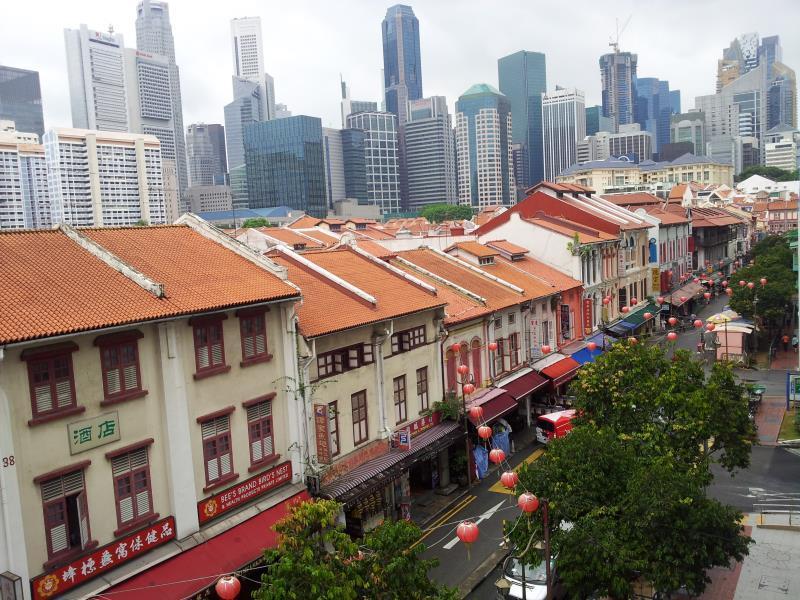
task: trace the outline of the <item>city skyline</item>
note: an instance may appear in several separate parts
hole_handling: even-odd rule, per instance
[[[566,22],[562,13],[544,13],[519,1],[507,6],[503,13],[488,11],[479,3],[460,3],[456,12],[448,1],[410,3],[419,21],[421,55],[427,93],[446,96],[451,110],[458,96],[475,83],[497,84],[496,59],[521,49],[542,52],[547,56],[548,91],[559,85],[585,89],[587,106],[600,104],[599,56],[610,51],[608,41],[615,28],[615,19],[633,15],[620,41],[620,49],[638,54],[638,77],[659,77],[681,91],[684,111],[692,107],[694,97],[715,92],[717,59],[735,36],[748,31],[780,36],[787,63],[800,54],[800,41],[790,36],[786,25],[790,12],[800,13],[798,6],[788,0],[770,2],[770,11],[742,6],[736,11],[722,11],[723,2],[714,0],[692,8],[697,19],[677,29],[652,21],[631,1],[618,4],[617,15],[584,1]],[[323,126],[339,126],[340,72],[352,88],[353,97],[380,101],[382,53],[380,22],[391,4],[351,0],[335,6],[321,6],[306,0],[281,9],[279,18],[270,18],[271,6],[247,1],[231,2],[199,15],[185,0],[173,0],[169,5],[183,92],[184,122],[223,122],[223,106],[230,102],[230,49],[228,21],[235,17],[262,16],[263,22],[265,68],[276,80],[276,98],[294,113],[321,117]],[[65,5],[53,4],[43,16],[36,14],[38,33],[35,43],[22,28],[13,28],[0,41],[0,52],[6,65],[40,72],[46,128],[71,125],[63,29],[85,23],[91,28],[113,25],[115,32],[124,36],[126,47],[135,47],[135,1],[110,4],[97,2],[83,3],[77,13]],[[32,4],[8,6],[7,21],[24,23],[34,17]],[[323,53],[307,40],[330,39]],[[571,35],[568,49],[561,41],[566,31]],[[530,36],[530,23],[536,23],[537,36]],[[715,25],[709,34],[706,25],[712,18]],[[305,36],[292,35],[302,26]],[[676,11],[687,1],[669,6]],[[347,18],[356,11],[358,20]],[[503,18],[513,12],[515,19]]]

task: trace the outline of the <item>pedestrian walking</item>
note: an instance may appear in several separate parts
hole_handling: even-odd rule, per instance
[[[788,347],[790,339],[789,336],[784,334],[782,338],[782,341],[784,352],[788,352]]]
[[[792,336],[792,346],[795,353],[798,351],[798,338],[796,334]]]

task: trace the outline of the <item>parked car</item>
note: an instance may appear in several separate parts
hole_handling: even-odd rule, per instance
[[[538,550],[542,555],[542,559],[536,567],[525,566],[515,557],[513,552],[505,559],[502,569],[502,579],[496,583],[498,600],[508,598],[519,600],[523,599],[523,584],[525,589],[525,600],[544,600],[546,596],[546,573],[545,562],[543,558],[543,550]],[[555,558],[551,558],[551,564],[552,598],[560,598],[564,595],[562,587],[558,582]],[[504,579],[506,583],[500,584]]]

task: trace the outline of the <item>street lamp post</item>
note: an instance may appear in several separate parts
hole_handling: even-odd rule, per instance
[[[475,386],[471,383],[470,378],[469,368],[467,364],[460,364],[457,368],[457,372],[460,377],[456,377],[461,389],[462,401],[462,408],[464,423],[465,445],[465,449],[467,464],[467,479],[468,487],[471,487],[472,483],[470,464],[470,447],[468,422],[468,414],[466,406],[466,396],[475,391]],[[461,356],[460,345],[458,345],[458,356]],[[451,349],[455,355],[456,344]]]

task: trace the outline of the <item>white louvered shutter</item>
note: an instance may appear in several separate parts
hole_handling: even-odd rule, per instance
[[[220,475],[223,476],[230,474],[232,471],[232,466],[231,462],[232,458],[230,451],[228,451],[225,453],[220,455],[219,459]]]
[[[150,501],[149,477],[147,448],[143,447],[130,453],[130,465],[132,470],[135,471],[133,478],[133,490],[135,494],[136,514],[140,516],[148,514],[151,510]],[[138,484],[143,478],[145,482],[145,487],[140,490]]]
[[[254,337],[255,336],[249,335],[244,337],[243,343],[244,347],[244,358],[253,358],[256,354],[255,350]]]
[[[130,464],[129,453],[112,459],[111,463],[112,469],[112,475],[114,478],[117,489],[119,489],[118,479],[122,477],[126,478],[128,485],[131,490],[133,484],[130,473]],[[119,511],[121,523],[126,523],[134,518],[133,498],[130,495],[118,498]]]
[[[256,355],[260,355],[266,353],[266,334],[262,331],[258,331],[254,337],[255,341],[255,349]]]
[[[124,378],[125,390],[128,391],[136,389],[139,387],[138,378],[138,369],[136,364],[131,364],[124,367]]]
[[[68,540],[66,518],[66,504],[63,497],[63,492],[62,477],[42,483],[41,488],[42,499],[45,504],[45,508],[48,519],[46,524],[52,552],[55,554],[68,548]]]
[[[53,400],[51,392],[51,387],[49,383],[37,385],[34,389],[34,393],[37,413],[42,413],[47,412],[53,409]]]
[[[120,378],[120,373],[118,368],[114,368],[107,371],[106,374],[106,381],[107,393],[110,395],[116,394],[121,391]]]
[[[196,348],[197,358],[197,363],[198,369],[203,369],[209,367],[210,363],[209,358],[209,346],[199,346]]]
[[[222,341],[217,342],[212,344],[210,348],[211,356],[211,362],[212,366],[218,366],[223,364],[223,352]]]
[[[271,456],[274,452],[271,426],[269,417],[271,417],[271,401],[266,401],[255,405],[248,407],[248,421],[250,424],[252,461],[256,462],[267,456]]]
[[[71,380],[68,379],[63,379],[56,384],[57,406],[59,408],[70,407],[73,403]]]

